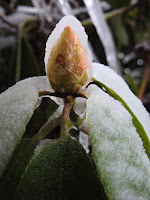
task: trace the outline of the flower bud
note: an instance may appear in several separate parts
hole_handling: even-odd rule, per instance
[[[54,44],[50,52],[50,55],[46,65],[47,76],[53,89],[57,92],[69,93],[72,94],[87,83],[89,76],[89,68],[88,64],[89,64],[85,50],[84,50],[80,41],[76,34],[68,24],[67,26],[65,26],[60,36]]]

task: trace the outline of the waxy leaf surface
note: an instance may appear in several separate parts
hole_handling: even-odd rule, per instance
[[[101,200],[107,199],[105,195],[95,172],[84,150],[78,141],[68,136],[69,137],[62,138],[56,141],[54,141],[47,145],[33,157],[26,169],[26,171],[19,185],[18,190],[16,195],[16,199],[23,200],[28,200],[32,199],[41,200],[48,200],[46,199],[56,200],[60,199],[65,200],[83,199],[88,200],[95,199],[96,200],[103,199]]]
[[[0,150],[0,175],[1,175],[5,168],[17,144],[20,140],[24,132],[25,132],[26,126],[32,116],[34,112],[34,110],[39,99],[39,91],[43,91],[44,90],[50,91],[52,90],[48,82],[46,77],[42,76],[44,77],[37,77],[29,78],[19,82],[13,86],[8,89],[0,95]]]

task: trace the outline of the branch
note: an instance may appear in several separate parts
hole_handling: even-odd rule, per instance
[[[105,15],[105,19],[107,20],[111,18],[122,14],[125,13],[129,12],[139,6],[140,3],[138,2],[132,5],[129,5],[129,6],[113,10],[114,11],[109,12],[106,14]],[[92,20],[91,19],[87,19],[87,20],[82,21],[82,25],[85,26],[90,25],[88,24],[92,24]]]
[[[17,26],[14,24],[10,22],[0,14],[0,18],[3,22],[12,27],[16,29],[17,29]]]
[[[68,127],[68,123],[70,119],[70,112],[75,100],[76,99],[71,98],[73,97],[68,96],[65,100],[65,105],[63,110],[61,122],[60,129],[60,136],[63,137],[69,135]]]
[[[105,15],[105,19],[108,19],[116,16],[121,14],[129,12],[139,6],[140,3],[138,2],[132,5],[129,5],[129,6],[118,9],[112,10],[114,11],[109,12]]]

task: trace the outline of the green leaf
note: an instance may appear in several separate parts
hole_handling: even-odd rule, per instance
[[[7,20],[13,24],[17,25],[15,26],[20,26],[21,23],[25,23],[27,21],[32,20],[33,21],[34,20],[35,22],[36,18],[36,17],[30,14],[28,14],[20,12],[16,12],[14,13],[13,13],[9,15],[7,15]]]
[[[1,178],[0,179],[0,195],[3,199],[7,200],[11,200],[14,199],[14,196],[16,192],[17,187],[24,173],[25,169],[33,155],[37,153],[47,144],[51,142],[51,140],[49,139],[42,140],[40,141],[37,139],[35,139],[23,138],[16,147],[7,167],[4,172]]]
[[[30,162],[20,183],[17,191],[16,198],[17,199],[21,200],[25,199],[30,200],[30,199],[43,200],[51,199],[52,200],[63,199],[67,200],[80,199],[106,199],[105,195],[95,172],[85,152],[80,144],[74,139],[69,136],[69,137],[62,138],[57,141],[54,141],[47,145],[40,151],[36,154]]]
[[[32,22],[36,22],[36,19],[35,18],[30,16],[30,18],[28,15],[27,19],[20,23],[18,31],[18,35],[17,50],[16,68],[16,82],[20,80],[21,79],[20,75],[21,77],[21,69],[22,55],[23,45],[22,43],[23,39],[23,35],[24,35],[36,26],[32,24],[31,26],[30,23]],[[29,44],[28,47],[26,42],[26,46],[29,49]],[[29,53],[31,54],[31,50],[28,51],[30,51]],[[33,56],[32,57],[33,59]]]
[[[115,23],[113,23],[114,31],[115,34],[117,38],[119,45],[124,46],[130,45],[129,44],[129,38],[127,32],[123,23],[124,23],[122,17],[123,16],[116,16],[114,20],[115,20]]]
[[[0,42],[1,46],[0,47],[0,51],[3,49],[5,49],[9,47],[14,46],[16,41],[15,42],[15,37],[13,36],[2,36],[4,35],[0,36]]]
[[[100,65],[95,64],[93,68],[94,71],[93,76],[93,80],[100,86],[106,89],[107,92],[115,99],[121,102],[122,104],[132,116],[132,120],[137,132],[141,138],[143,142],[143,145],[148,156],[150,159],[150,133],[149,129],[150,119],[148,112],[145,109],[141,102],[132,92],[123,80],[117,74],[107,67],[99,64]]]
[[[14,195],[15,195],[16,189],[18,185],[26,167],[30,160],[34,152],[34,150],[39,141],[37,141],[31,142],[31,139],[22,139],[17,146],[14,151],[13,155],[10,160],[1,178],[0,179],[0,197],[1,195],[2,199],[9,200],[13,199]]]
[[[130,0],[119,1],[117,0],[109,0],[107,1],[111,4],[112,8],[119,8],[124,6],[128,6],[130,2]]]
[[[32,77],[34,78],[29,78],[19,82],[13,86],[8,89],[0,95],[0,149],[0,175],[1,175],[5,168],[17,144],[20,140],[22,136],[25,131],[26,126],[32,116],[33,115],[36,104],[38,102],[39,96],[39,91],[45,90],[50,91],[52,91],[50,86],[46,77]]]
[[[27,77],[35,76],[36,74],[36,76],[40,75],[40,65],[39,67],[37,59],[33,51],[33,49],[30,44],[27,38],[24,36],[22,39],[22,54],[21,67],[22,65],[21,70],[21,79],[23,79]]]
[[[104,189],[109,200],[114,200],[139,199],[149,200],[150,194],[150,162],[148,157],[143,146],[142,141],[137,132],[132,122],[132,117],[125,107],[117,100],[110,96],[95,85],[91,85],[88,89],[92,91],[92,93],[87,102],[86,116],[87,118],[89,128],[89,132],[92,145],[93,155],[99,177],[104,187]]]
[[[135,82],[135,77],[133,77],[133,76],[129,74],[125,74],[125,80],[130,87],[132,91],[133,91],[136,96],[138,96],[139,86],[139,84]]]
[[[99,85],[106,89],[107,92],[115,99],[121,102],[123,106],[127,109],[130,114],[131,114],[133,123],[136,128],[137,132],[142,139],[143,143],[143,145],[148,156],[150,159],[150,142],[148,136],[145,131],[142,125],[138,119],[129,107],[121,97],[115,92],[109,88],[105,85],[100,82],[96,81]]]

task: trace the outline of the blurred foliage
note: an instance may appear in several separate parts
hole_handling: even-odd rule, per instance
[[[112,7],[114,9],[118,8],[129,5],[130,1],[130,0],[119,1],[115,0],[108,0],[108,1]]]
[[[59,21],[64,14],[63,11],[62,6],[58,0],[54,1],[50,0],[44,1],[40,1],[26,0],[18,1],[20,0],[0,0],[0,82],[0,93],[16,82],[25,78],[33,76],[45,75],[44,58],[46,40],[58,21]],[[139,95],[144,78],[145,66],[149,65],[150,51],[145,51],[143,56],[142,51],[138,52],[138,44],[150,43],[150,0],[126,0],[122,1],[114,0],[101,1],[104,7],[104,11],[107,16],[112,12],[115,12],[107,21],[111,29],[113,36],[123,77],[135,94]],[[101,63],[107,64],[103,46],[97,35],[95,27],[92,23],[89,23],[84,27],[89,37],[89,40],[94,50],[94,54]],[[41,108],[36,111],[32,128],[30,126],[31,133],[26,133],[27,135],[38,131],[41,126],[48,118],[50,114],[48,111],[54,106],[53,102],[46,100],[42,104]],[[73,0],[67,0],[68,3],[73,11],[76,9],[76,16],[81,22],[88,19],[88,14],[86,10],[84,10],[84,3],[80,0],[77,1]],[[150,78],[148,78],[142,99],[148,111],[150,112]]]

